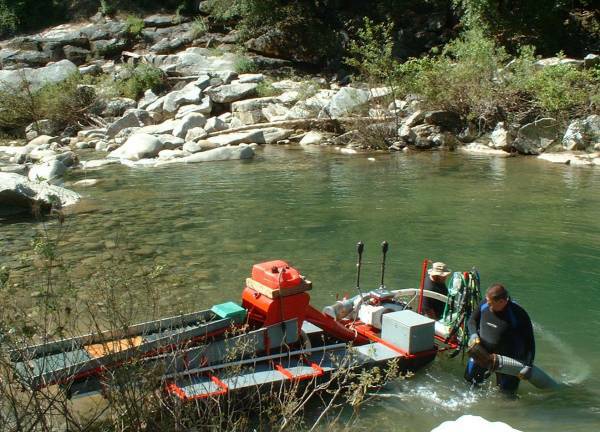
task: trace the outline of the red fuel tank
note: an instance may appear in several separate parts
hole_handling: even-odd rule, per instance
[[[252,271],[252,279],[257,282],[267,287],[274,289],[282,288],[283,289],[299,286],[303,281],[299,272],[294,268],[289,266],[285,261],[280,260],[276,260],[253,265]]]

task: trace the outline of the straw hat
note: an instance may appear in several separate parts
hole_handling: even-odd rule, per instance
[[[451,271],[444,262],[436,262],[432,264],[432,268],[428,269],[428,274],[434,276],[441,276],[445,277],[449,275]]]

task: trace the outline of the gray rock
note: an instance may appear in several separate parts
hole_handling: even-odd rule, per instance
[[[162,144],[163,149],[171,150],[180,147],[185,143],[184,139],[168,134],[161,134],[156,136],[160,140]]]
[[[290,109],[285,106],[286,105],[280,104],[273,104],[265,107],[261,109],[261,113],[264,118],[269,122],[280,121],[290,118]]]
[[[556,142],[558,133],[558,124],[556,120],[551,118],[544,118],[525,125],[520,128],[513,143],[513,147],[520,153],[537,155],[541,153]]]
[[[243,143],[255,143],[265,141],[261,130],[251,130],[249,131],[237,132],[214,136],[207,139],[207,141],[214,145],[218,147],[231,145],[235,145]]]
[[[159,151],[163,149],[163,145],[159,139],[151,135],[140,133],[133,135],[119,148],[111,152],[108,156],[110,158],[126,159],[134,161],[149,157],[155,157]]]
[[[205,138],[208,134],[206,130],[201,127],[196,127],[189,129],[186,134],[185,139],[186,142],[190,142]]]
[[[17,70],[0,70],[0,87],[16,90],[22,87],[23,79],[27,80],[30,84],[31,91],[36,91],[48,84],[55,84],[64,81],[70,76],[78,71],[77,66],[68,60],[63,60],[41,68],[35,69],[26,68]]]
[[[217,148],[200,152],[198,152],[186,157],[177,160],[187,163],[193,163],[230,160],[250,159],[255,155],[252,146],[246,145],[240,145],[238,146],[230,146]]]
[[[45,208],[56,206],[62,207],[74,204],[80,199],[80,195],[72,191],[58,186],[50,185],[45,182],[36,182],[30,181],[27,177],[13,173],[6,173],[0,172],[0,207],[16,207],[25,209],[29,209],[35,205],[40,205]]]
[[[175,52],[181,48],[188,44],[192,41],[191,37],[187,35],[181,35],[181,36],[170,39],[163,38],[149,48],[150,51],[157,54],[167,54]]]
[[[189,104],[195,104],[201,100],[202,92],[194,83],[190,83],[180,90],[172,92],[166,95],[164,101],[162,108],[166,113],[175,113],[181,106]]]
[[[238,84],[239,83],[259,83],[264,81],[265,77],[264,75],[260,73],[255,73],[257,74],[240,74],[237,79]]]
[[[202,100],[200,104],[194,104],[184,105],[180,107],[175,116],[175,119],[180,119],[191,113],[197,113],[207,115],[211,114],[212,108],[212,102],[208,96],[205,96]]]
[[[61,161],[54,159],[56,160],[40,163],[42,164],[36,164],[30,167],[28,175],[29,180],[34,181],[47,181],[51,183],[56,183],[60,181],[66,170],[65,165]]]
[[[148,124],[150,120],[149,114],[146,110],[133,109],[126,114],[122,117],[110,125],[107,130],[107,134],[109,138],[115,137],[118,133],[127,128],[134,127],[141,127]]]
[[[37,67],[44,66],[53,59],[48,53],[35,50],[18,50],[2,49],[0,52],[0,64],[5,68],[12,67],[10,68],[21,67]]]
[[[159,97],[159,96],[154,93],[151,89],[147,89],[144,93],[143,97],[139,100],[138,105],[137,105],[139,109],[147,109],[149,105],[156,101]],[[147,110],[150,111],[154,111],[152,110]]]
[[[190,113],[181,119],[180,123],[175,127],[173,131],[173,135],[181,138],[185,138],[188,131],[193,128],[202,128],[206,123],[206,118],[204,115],[197,113]]]
[[[221,55],[216,55],[208,49],[202,48],[189,48],[186,50],[174,55],[165,56],[157,60],[156,65],[164,70],[171,70],[176,73],[183,76],[191,76],[204,74],[211,72],[226,70],[235,70],[235,64],[238,58],[234,53],[225,53]]]
[[[158,28],[169,27],[179,23],[179,19],[176,15],[158,14],[154,14],[144,18],[144,25],[147,27],[156,27]]]
[[[407,117],[403,122],[406,126],[411,127],[411,128],[420,124],[422,124],[425,118],[425,113],[419,110],[417,110]]]
[[[43,145],[49,144],[55,142],[57,142],[58,138],[54,136],[44,135],[40,135],[32,140],[27,144],[32,147],[37,147]]]
[[[79,69],[79,73],[82,75],[99,75],[102,73],[102,69],[99,64],[94,63],[86,66],[80,66]]]
[[[438,126],[425,124],[421,124],[411,128],[415,135],[414,141],[413,143],[416,148],[423,149],[428,149],[440,146],[440,141],[435,139],[440,132],[440,128]]]
[[[159,124],[146,126],[142,128],[137,132],[142,133],[153,134],[157,135],[166,134],[173,135],[173,131],[179,124],[181,120],[176,120],[170,119]]]
[[[212,117],[207,120],[205,125],[203,127],[206,132],[211,133],[216,131],[220,131],[228,129],[228,125],[222,120],[217,117]]]
[[[535,62],[534,65],[537,69],[543,69],[549,67],[560,65],[568,65],[572,66],[576,68],[580,68],[584,66],[584,61],[575,59],[567,58],[553,57],[542,59]]]
[[[300,140],[299,144],[302,145],[316,145],[320,144],[323,140],[323,135],[319,132],[314,131],[310,131]]]
[[[90,42],[91,50],[96,54],[100,56],[110,56],[115,55],[120,53],[127,48],[127,41],[123,39],[114,38],[107,40],[97,40]]]
[[[136,101],[129,98],[120,97],[109,100],[107,103],[101,114],[104,117],[118,117],[123,115],[127,109],[131,109],[136,107],[137,105]]]
[[[88,57],[91,53],[90,50],[83,48],[71,45],[67,45],[63,47],[64,57],[77,65],[80,65],[85,63]]]
[[[584,57],[584,67],[586,68],[590,68],[594,67],[599,64],[600,64],[600,55],[593,54],[589,54]]]
[[[495,149],[500,149],[506,151],[510,150],[513,140],[512,133],[508,130],[503,122],[499,122],[496,126],[490,137],[491,141],[489,146]]]
[[[206,94],[208,94],[212,101],[218,103],[228,103],[254,96],[256,93],[257,83],[247,83],[245,84],[230,84],[208,89],[206,90]]]
[[[350,87],[343,87],[333,96],[324,110],[325,112],[325,116],[330,116],[334,118],[339,117],[346,116],[357,111],[359,109],[365,106],[369,99],[369,92],[366,90],[358,89]]]
[[[161,150],[158,155],[158,159],[165,160],[183,157],[189,154],[182,150],[176,150],[164,149],[166,150]]]
[[[182,146],[183,151],[191,154],[199,152],[205,150],[204,146],[199,142],[192,141],[188,141]]]
[[[570,123],[562,139],[562,145],[565,150],[584,150],[586,146],[584,135],[585,135],[583,121],[579,120],[576,120]]]

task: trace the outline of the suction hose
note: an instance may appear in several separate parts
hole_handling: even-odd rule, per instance
[[[475,363],[491,371],[507,375],[517,376],[523,379],[520,375],[521,370],[527,365],[518,360],[506,356],[495,354],[489,354],[485,348],[480,344],[476,344],[469,349],[469,354],[475,361]],[[542,389],[557,389],[560,385],[542,369],[532,364],[530,377],[526,379],[536,387]]]
[[[518,376],[520,372],[526,365],[518,360],[506,356],[498,355],[494,355],[494,371],[500,373],[514,376]],[[542,369],[532,364],[531,369],[531,375],[528,380],[532,384],[536,387],[542,389],[554,389],[559,387],[559,384]]]

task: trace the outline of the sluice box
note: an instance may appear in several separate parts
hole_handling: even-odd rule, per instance
[[[394,345],[410,354],[413,354],[434,349],[434,320],[409,310],[405,310],[388,313],[383,315],[381,338],[385,341]]]

